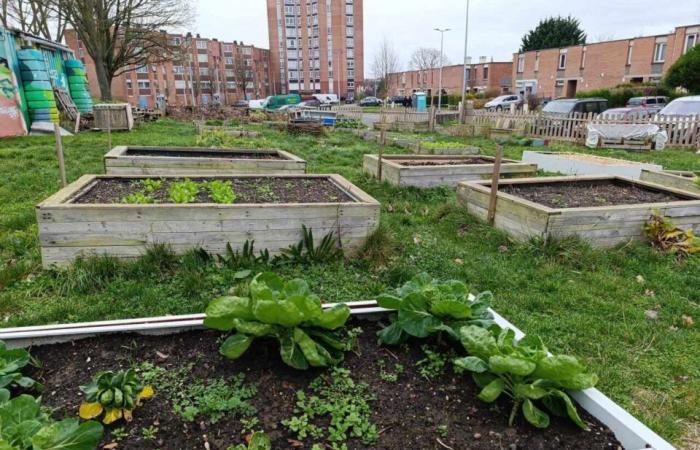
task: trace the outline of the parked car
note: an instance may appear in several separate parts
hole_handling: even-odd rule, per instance
[[[515,104],[518,108],[522,106],[524,102],[523,98],[519,95],[504,95],[495,98],[485,104],[485,108],[489,110],[493,110],[500,111],[506,109],[510,109],[512,104]]]
[[[599,114],[608,109],[608,100],[604,98],[587,98],[583,99],[559,99],[549,102],[542,110],[545,116],[568,116],[574,113],[590,113]]]
[[[622,108],[612,108],[605,111],[601,114],[601,118],[612,119],[637,120],[643,119],[647,119],[655,114],[655,112],[648,108],[642,107],[624,107]]]
[[[382,104],[382,100],[381,100],[376,97],[364,97],[360,102],[360,106],[381,106]]]
[[[267,105],[271,97],[266,97],[268,98],[255,100],[250,100],[248,106],[250,109],[259,110],[264,109]]]
[[[394,96],[390,97],[388,102],[389,104],[393,104],[399,106],[407,106],[409,102],[409,97],[403,96]]]
[[[322,104],[339,104],[340,100],[337,94],[314,94],[313,97]]]
[[[700,96],[688,96],[676,99],[671,102],[659,112],[659,115],[664,116],[700,116]]]
[[[241,100],[234,102],[233,107],[240,108],[248,108],[249,106],[249,102],[245,100]]]
[[[316,99],[313,99],[309,100],[303,101],[296,106],[300,107],[314,108],[318,108],[321,106],[322,102]]]
[[[667,105],[669,101],[669,97],[659,96],[647,96],[645,97],[636,97],[630,98],[626,105],[629,107],[642,107],[648,109],[653,113],[657,113]]]

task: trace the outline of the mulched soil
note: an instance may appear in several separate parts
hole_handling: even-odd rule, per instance
[[[671,193],[649,189],[633,184],[617,181],[580,181],[576,182],[563,182],[521,185],[515,184],[502,185],[498,190],[553,208],[565,208],[588,207],[670,202],[688,200],[688,199]]]
[[[590,431],[582,431],[566,420],[553,417],[550,428],[541,430],[528,426],[520,416],[513,428],[507,427],[507,416],[511,406],[505,398],[493,405],[482,403],[476,397],[478,391],[470,376],[455,374],[450,367],[440,376],[429,380],[420,375],[415,364],[424,357],[421,345],[426,343],[444,352],[450,348],[436,340],[414,341],[403,347],[386,349],[377,347],[376,331],[381,328],[380,324],[357,320],[351,326],[361,326],[365,332],[359,338],[359,355],[349,351],[343,366],[350,370],[355,381],[368,383],[377,399],[371,402],[372,420],[380,431],[379,441],[369,447],[353,439],[348,444],[349,449],[393,450],[416,449],[574,449],[589,450],[622,448],[611,432],[582,410],[582,418],[590,424]],[[257,409],[259,424],[271,437],[274,449],[311,448],[313,442],[309,439],[300,444],[280,423],[293,415],[297,390],[307,390],[308,383],[325,372],[321,370],[296,371],[283,364],[279,357],[279,348],[275,341],[257,340],[242,358],[233,362],[220,356],[218,350],[220,334],[209,331],[194,331],[170,336],[151,336],[127,335],[102,337],[70,343],[35,348],[31,351],[44,365],[32,375],[45,385],[44,404],[55,409],[55,417],[76,415],[82,400],[78,385],[85,384],[99,371],[127,369],[130,365],[147,361],[172,372],[193,363],[191,378],[202,381],[230,377],[243,372],[247,382],[256,382],[259,394],[251,400]],[[173,414],[170,401],[155,385],[156,395],[135,411],[132,424],[120,422],[107,427],[103,445],[113,442],[112,430],[121,427],[132,434],[118,442],[118,449],[157,449],[167,450],[202,449],[221,450],[243,441],[242,427],[237,419],[226,417],[214,425],[202,416],[189,424]],[[404,364],[405,370],[396,383],[380,379],[380,359],[391,372],[396,363]],[[155,442],[144,441],[141,430],[155,424],[159,428]],[[315,425],[328,426],[319,420]]]
[[[245,153],[210,150],[204,151],[182,151],[170,150],[166,151],[160,150],[136,149],[128,149],[125,156],[169,157],[207,158],[245,159],[281,160],[285,160],[288,158],[284,158],[275,153],[265,153],[255,152]]]
[[[191,178],[195,182],[210,181],[214,179],[229,180],[237,197],[234,204],[287,203],[320,203],[355,202],[352,198],[329,179],[325,178],[290,178],[280,177],[268,178],[264,177],[240,178],[233,178],[222,177],[205,179]],[[123,198],[132,193],[142,191],[139,181],[127,179],[105,178],[98,180],[94,187],[71,201],[80,204],[109,204],[120,203]],[[164,179],[161,188],[149,195],[153,197],[156,203],[172,203],[168,198],[170,184],[182,180],[176,179]],[[194,203],[213,203],[206,189],[201,189]]]
[[[441,166],[464,165],[479,165],[494,164],[494,160],[486,158],[471,158],[467,160],[462,159],[428,160],[402,159],[388,159],[388,160],[404,166]]]

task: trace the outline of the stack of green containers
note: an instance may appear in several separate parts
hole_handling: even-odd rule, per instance
[[[17,52],[22,82],[26,100],[28,105],[29,117],[31,122],[51,122],[58,123],[59,119],[59,114],[46,65],[41,51],[33,49],[25,49]]]
[[[86,72],[83,64],[80,60],[74,59],[69,59],[64,62],[66,69],[71,96],[78,110],[82,113],[91,113],[93,105],[88,86]]]

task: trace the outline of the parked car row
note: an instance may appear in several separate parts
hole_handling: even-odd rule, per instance
[[[669,102],[669,97],[656,96],[634,97],[629,100],[626,107],[618,108],[609,108],[607,98],[559,99],[548,102],[542,111],[547,116],[567,116],[574,113],[588,113],[599,114],[607,118],[641,119],[650,118],[656,115],[669,117],[674,116],[700,116],[700,96],[692,96],[682,97]]]

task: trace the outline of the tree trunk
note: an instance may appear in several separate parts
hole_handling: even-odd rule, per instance
[[[112,74],[109,74],[103,62],[102,63],[99,59],[95,59],[95,64],[96,74],[100,91],[102,101],[112,101],[111,86],[113,77]]]

